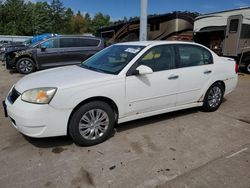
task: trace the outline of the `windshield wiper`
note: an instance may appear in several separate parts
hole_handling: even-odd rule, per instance
[[[104,73],[108,73],[100,69],[92,67],[82,64],[81,66],[80,64],[81,67],[91,70],[98,72]]]

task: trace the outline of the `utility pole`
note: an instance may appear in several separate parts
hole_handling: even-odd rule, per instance
[[[148,4],[148,0],[141,0],[141,8],[140,23],[140,41],[146,41],[147,39],[147,12]]]

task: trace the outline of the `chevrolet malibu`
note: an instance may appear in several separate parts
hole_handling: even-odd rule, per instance
[[[200,107],[209,112],[217,110],[221,104],[224,96],[234,90],[238,79],[236,62],[230,58],[220,57],[205,47],[194,43],[158,41],[149,41],[145,42],[132,42],[113,45],[103,50],[79,65],[64,67],[43,71],[29,75],[21,79],[13,86],[4,102],[5,115],[9,117],[14,127],[23,134],[32,137],[48,137],[66,135],[70,135],[76,144],[87,146],[98,144],[108,139],[116,123],[121,123],[137,119],[187,108]]]

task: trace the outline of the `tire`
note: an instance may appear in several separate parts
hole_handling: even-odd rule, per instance
[[[83,105],[74,112],[69,123],[69,133],[72,139],[73,139],[75,143],[81,146],[88,146],[95,145],[101,143],[109,138],[114,128],[115,120],[115,114],[113,110],[107,103],[100,101],[94,101]]]
[[[19,73],[23,74],[27,74],[31,73],[35,71],[35,64],[33,60],[29,58],[21,58],[17,61],[16,66],[16,68]]]
[[[217,110],[221,104],[223,100],[224,92],[224,87],[219,83],[214,83],[207,91],[205,97],[204,96],[203,107],[203,111],[209,112],[213,112]]]
[[[246,65],[245,68],[245,72],[248,74],[250,74],[250,63]]]

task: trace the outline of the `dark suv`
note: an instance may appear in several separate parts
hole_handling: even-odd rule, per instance
[[[58,36],[48,39],[44,40],[32,45],[28,48],[24,50],[12,52],[6,54],[6,69],[16,69],[19,73],[26,74],[33,72],[36,70],[54,67],[67,65],[80,64],[80,63],[104,48],[104,42],[102,39],[94,37],[78,36]]]

